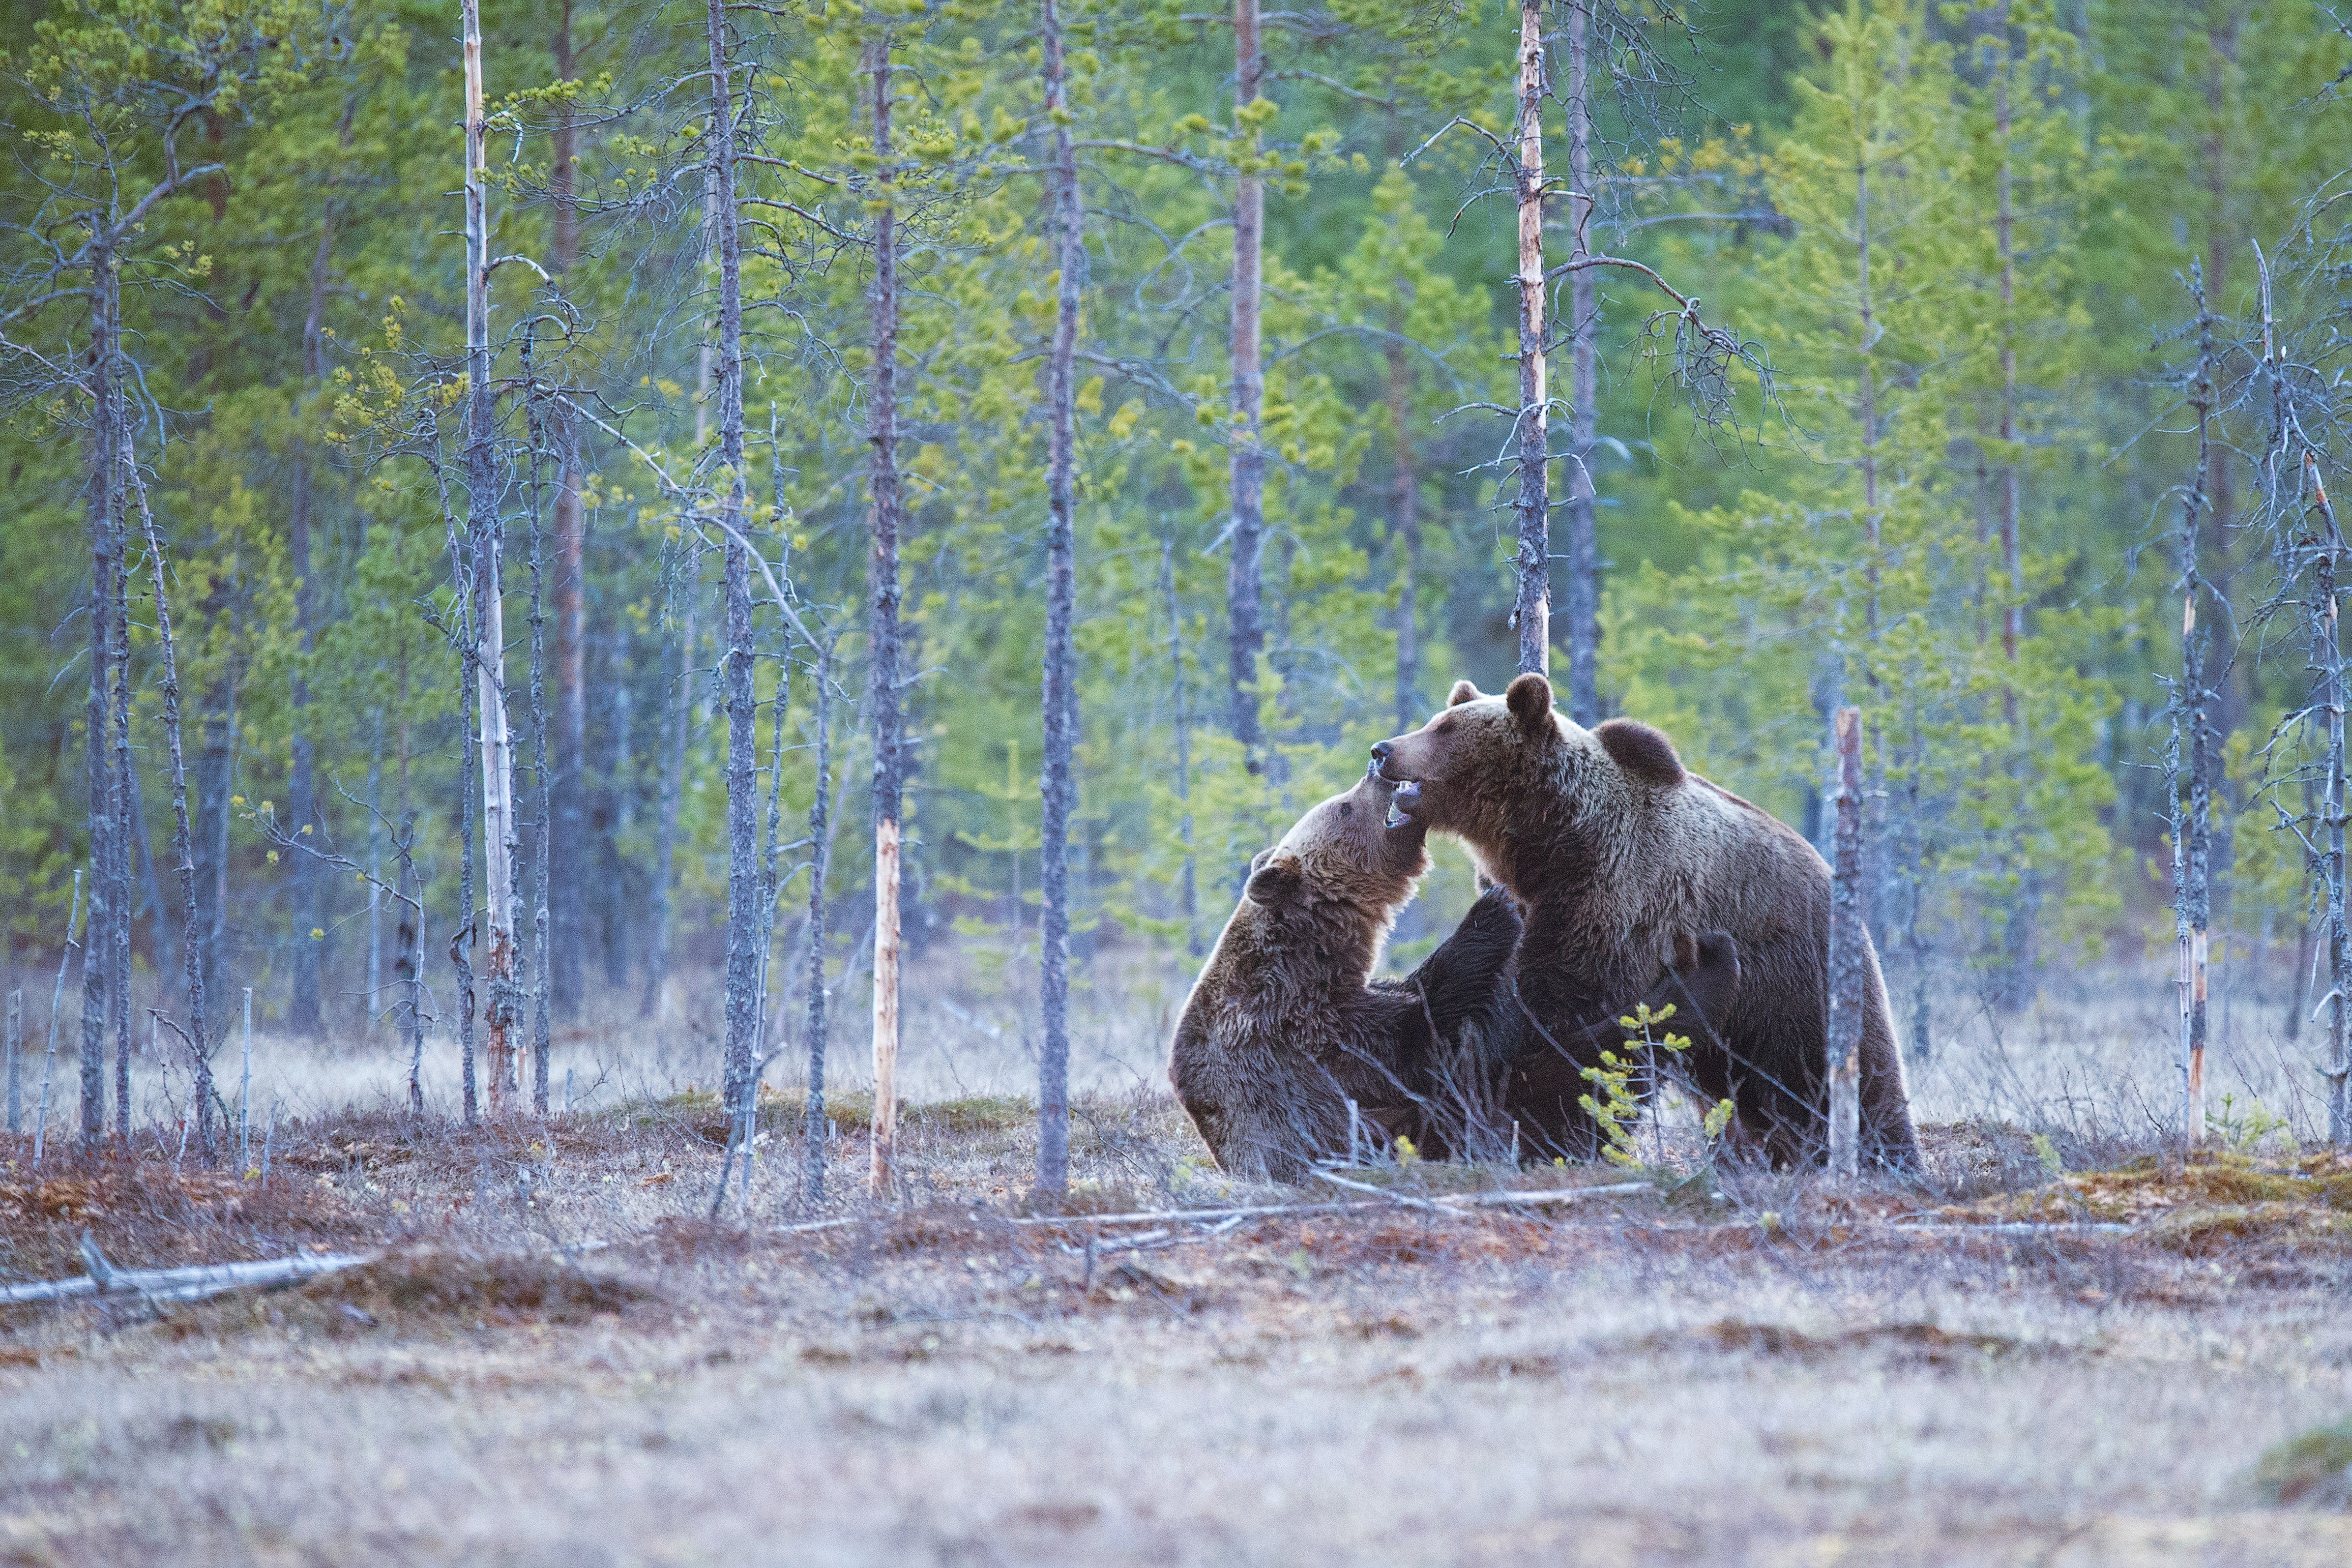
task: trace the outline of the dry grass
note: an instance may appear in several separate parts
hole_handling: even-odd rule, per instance
[[[1462,1216],[1408,1207],[1253,1219],[1225,1228],[1024,1224],[1034,1141],[1018,1061],[989,1062],[968,1039],[916,1074],[903,1114],[904,1201],[877,1211],[862,1197],[871,1099],[854,1080],[829,1097],[828,1196],[801,1188],[803,1098],[790,1083],[763,1096],[751,1190],[709,1218],[725,1129],[696,1045],[609,1031],[572,1039],[577,1111],[474,1133],[395,1111],[403,1064],[388,1054],[257,1049],[277,1114],[267,1184],[142,1137],[137,1155],[28,1167],[28,1143],[0,1146],[0,1279],[74,1273],[84,1228],[123,1266],[271,1256],[309,1246],[378,1253],[363,1269],[157,1315],[131,1305],[0,1312],[0,1564],[325,1563],[1319,1563],[1410,1555],[1441,1563],[2333,1564],[2352,1559],[2352,1169],[2270,1134],[2184,1163],[2135,1141],[2132,1095],[2087,1100],[2061,1054],[2023,1051],[2012,1023],[1999,1089],[1963,1090],[1977,1041],[1921,1077],[1928,1180],[1834,1194],[1809,1176],[1699,1168],[1686,1124],[1654,1134],[1689,1178],[1559,1208]],[[1097,1057],[1075,1117],[1076,1210],[1340,1197],[1228,1184],[1166,1097]],[[1353,1173],[1409,1200],[1495,1186],[1496,1170],[1423,1166]],[[1552,1187],[1622,1181],[1617,1170],[1546,1167],[1514,1179]],[[2053,1040],[2083,1025],[2061,998],[2042,1024]],[[2126,1224],[2004,1232],[2016,1220]]]

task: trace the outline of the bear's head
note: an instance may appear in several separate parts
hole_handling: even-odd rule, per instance
[[[1388,821],[1455,834],[1489,859],[1514,843],[1570,827],[1587,811],[1622,807],[1636,789],[1673,789],[1685,776],[1671,741],[1655,728],[1631,720],[1611,719],[1588,731],[1554,712],[1551,684],[1538,673],[1518,674],[1501,696],[1486,695],[1467,680],[1456,682],[1445,706],[1419,729],[1372,747],[1373,770],[1395,786]]]
[[[1370,768],[1351,789],[1320,802],[1298,821],[1276,846],[1255,856],[1244,891],[1250,902],[1270,911],[1302,909],[1328,915],[1348,912],[1372,917],[1381,925],[1411,897],[1415,883],[1429,869],[1425,825],[1410,820],[1396,821],[1391,810],[1396,786]]]

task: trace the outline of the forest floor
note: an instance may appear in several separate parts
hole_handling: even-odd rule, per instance
[[[771,1101],[751,1214],[707,1218],[723,1134],[707,1093],[468,1133],[377,1113],[278,1124],[268,1181],[166,1155],[31,1165],[22,1142],[0,1172],[0,1281],[78,1275],[84,1231],[121,1267],[345,1249],[373,1260],[299,1287],[158,1310],[132,1302],[0,1309],[0,1563],[1258,1563],[2154,1564],[2342,1564],[2352,1556],[2352,1161],[2273,1150],[2175,1159],[2122,1150],[2072,1172],[2054,1145],[1988,1123],[1929,1128],[1930,1181],[1835,1195],[1815,1180],[1737,1171],[1538,1207],[1450,1208],[1435,1198],[1499,1183],[1500,1172],[1425,1166],[1351,1173],[1389,1196],[1223,1187],[1179,1111],[1162,1098],[1088,1099],[1076,1118],[1077,1205],[1097,1212],[1275,1202],[1360,1207],[1217,1222],[1022,1222],[1034,1146],[1023,1103],[982,1098],[909,1108],[907,1203],[867,1209],[858,1104],[842,1103],[830,1205],[794,1200],[797,1100]],[[1551,1167],[1513,1185],[1616,1186],[1624,1172]]]

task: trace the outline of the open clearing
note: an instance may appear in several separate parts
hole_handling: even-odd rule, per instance
[[[792,1215],[758,1196],[798,1161],[793,1099],[770,1105],[753,1228],[704,1219],[717,1162],[706,1095],[472,1134],[375,1115],[278,1127],[268,1183],[147,1160],[9,1169],[0,1199],[9,1278],[73,1275],[83,1228],[122,1266],[274,1256],[310,1246],[383,1253],[357,1270],[156,1313],[134,1303],[6,1311],[0,1340],[0,1559],[12,1563],[1307,1563],[1396,1558],[1447,1563],[2336,1563],[2352,1559],[2344,1484],[2352,1413],[2352,1165],[2321,1156],[2219,1155],[2184,1170],[2156,1157],[2054,1180],[2031,1139],[1986,1124],[1931,1129],[1934,1190],[1833,1198],[1808,1182],[1751,1174],[1524,1211],[1448,1212],[1396,1202],[1224,1224],[1014,1224],[1031,1152],[1023,1105],[984,1099],[909,1109],[912,1202],[895,1211],[803,1207],[852,1223],[780,1235]],[[1097,1210],[1351,1197],[1224,1188],[1193,1176],[1200,1145],[1167,1102],[1137,1096],[1081,1108],[1078,1189]],[[1428,1167],[1358,1173],[1409,1198],[1495,1184],[1495,1173]],[[832,1155],[835,1188],[859,1185],[865,1156],[853,1102]],[[1552,1169],[1533,1180],[1590,1186],[1620,1173]]]

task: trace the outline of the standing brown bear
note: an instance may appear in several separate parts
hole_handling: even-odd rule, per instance
[[[1683,936],[1719,927],[1736,938],[1741,979],[1731,1003],[1683,1062],[1704,1096],[1734,1100],[1736,1135],[1783,1166],[1820,1156],[1827,1129],[1826,963],[1832,886],[1827,864],[1802,837],[1753,805],[1685,770],[1668,737],[1648,726],[1616,718],[1588,731],[1553,712],[1551,685],[1541,674],[1521,674],[1500,698],[1484,695],[1465,680],[1423,728],[1374,746],[1375,769],[1396,785],[1390,820],[1463,838],[1488,879],[1511,890],[1527,908],[1517,966],[1518,991],[1537,1023],[1551,1032],[1646,988]],[[1918,1156],[1902,1066],[1874,952],[1866,951],[1867,993],[1860,1056],[1864,1155],[1893,1168],[1915,1168]]]
[[[1507,1144],[1511,1122],[1524,1115],[1533,1141],[1558,1117],[1547,1103],[1586,1087],[1548,1045],[1530,1040],[1507,973],[1522,928],[1512,897],[1499,887],[1485,894],[1448,940],[1405,980],[1370,979],[1396,915],[1429,866],[1422,824],[1390,821],[1393,785],[1370,772],[1352,789],[1321,802],[1255,862],[1244,894],[1192,990],[1171,1047],[1170,1075],[1181,1100],[1223,1170],[1252,1179],[1299,1180],[1313,1160],[1346,1150],[1349,1099],[1377,1136],[1408,1135],[1432,1157],[1447,1157],[1475,1143]],[[1682,973],[1667,975],[1649,999],[1654,1008],[1677,1003],[1677,1021],[1727,1008],[1740,979],[1736,946],[1720,934],[1682,946]],[[1621,1043],[1624,1032],[1607,1021],[1569,1034],[1581,1057]],[[1521,1107],[1530,1093],[1547,1106]]]

